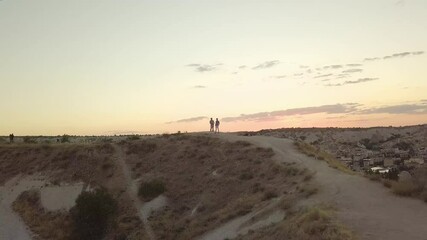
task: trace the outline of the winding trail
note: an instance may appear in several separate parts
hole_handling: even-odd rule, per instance
[[[396,196],[380,184],[369,180],[363,177],[355,175],[349,175],[331,168],[323,161],[316,160],[300,153],[294,146],[292,141],[288,139],[262,136],[257,136],[247,137],[230,134],[219,134],[220,138],[232,141],[242,140],[247,141],[262,147],[271,147],[276,153],[276,160],[282,162],[297,162],[308,169],[317,172],[312,181],[316,181],[320,186],[319,193],[308,199],[302,204],[315,204],[322,203],[331,204],[337,207],[338,211],[338,218],[346,225],[357,233],[363,239],[374,240],[401,240],[405,239],[418,240],[427,240],[427,204],[420,200]]]
[[[138,181],[132,179],[131,171],[125,161],[126,156],[121,147],[116,145],[112,145],[115,149],[114,161],[118,163],[122,170],[122,171],[126,185],[126,192],[129,196],[137,211],[138,216],[143,223],[146,232],[150,240],[155,240],[156,237],[149,223],[147,213],[147,211],[149,215],[152,212],[146,210],[146,209],[138,197]]]

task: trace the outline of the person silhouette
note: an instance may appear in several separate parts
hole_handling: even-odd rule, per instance
[[[218,133],[219,133],[219,129],[220,121],[219,122],[218,118],[216,118],[215,125],[215,132]]]
[[[214,122],[213,118],[211,118],[209,124],[210,122],[210,132],[214,132]]]
[[[13,133],[9,135],[10,144],[11,143],[15,142],[14,141],[14,134]]]

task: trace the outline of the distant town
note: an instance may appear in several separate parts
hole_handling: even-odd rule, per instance
[[[330,153],[354,171],[370,171],[380,173],[386,173],[391,170],[404,171],[410,171],[419,168],[425,168],[427,160],[427,125],[416,125],[418,126],[398,127],[355,128],[289,128],[269,130],[263,130],[250,134],[265,135],[286,138],[299,141],[303,141]]]

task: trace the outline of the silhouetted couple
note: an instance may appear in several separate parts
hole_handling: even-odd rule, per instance
[[[220,133],[219,132],[219,128],[220,122],[217,117],[215,122],[212,117],[210,120],[210,132]],[[215,125],[215,129],[214,131],[214,127]]]

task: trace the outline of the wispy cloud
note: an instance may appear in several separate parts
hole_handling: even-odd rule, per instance
[[[181,119],[176,121],[166,122],[166,124],[179,123],[187,123],[199,121],[209,118],[205,116],[198,116],[200,117],[195,117],[191,118]]]
[[[359,78],[358,80],[346,81],[342,83],[328,84],[323,85],[325,86],[330,87],[345,86],[343,85],[356,84],[366,82],[378,80],[380,78]]]
[[[388,55],[381,57],[365,58],[364,61],[375,61],[383,59],[385,60],[389,59],[398,58],[402,58],[415,55],[421,55],[425,53],[424,51],[415,51],[411,52],[404,52],[396,53],[389,55]]]
[[[326,65],[328,66],[324,66],[323,69],[338,69],[344,67],[341,65]]]
[[[281,79],[285,78],[288,76],[286,75],[278,75],[276,76],[272,76],[272,78]]]
[[[298,67],[302,68],[306,69],[304,68],[308,68],[310,67],[305,65],[301,65]]]
[[[380,78],[360,78],[360,79],[352,81],[346,81],[345,80],[344,85],[347,84],[354,84],[366,82],[378,80]]]
[[[319,75],[313,77],[315,78],[320,78],[332,76],[334,74],[323,74],[325,75]]]
[[[400,105],[386,106],[374,108],[365,109],[358,112],[358,114],[378,114],[382,113],[391,114],[427,114],[427,105],[421,104],[402,104]]]
[[[196,85],[191,88],[198,89],[202,89],[206,88],[206,86],[200,85]]]
[[[362,64],[346,64],[346,66],[351,67],[359,67],[364,65]]]
[[[244,69],[248,67],[246,65],[242,65],[237,68],[242,69]]]
[[[348,69],[341,72],[344,73],[352,73],[361,72],[364,70],[362,69]]]
[[[200,72],[207,72],[216,70],[218,66],[223,65],[221,64],[215,64],[211,65],[207,64],[203,64],[191,63],[193,64],[189,64],[185,65],[188,67],[192,67],[195,71]]]
[[[365,58],[364,61],[374,61],[382,59],[378,57],[374,57],[372,58]]]
[[[252,69],[254,70],[263,69],[270,68],[280,63],[278,60],[274,60],[270,61],[267,61],[258,65],[253,67]]]
[[[281,118],[289,116],[301,115],[318,114],[316,113],[334,114],[347,113],[354,112],[358,110],[357,108],[360,104],[350,103],[346,103],[348,104],[343,104],[325,105],[313,107],[297,108],[268,112],[262,112],[250,114],[242,114],[236,117],[226,117],[221,120],[225,122],[246,121],[266,121],[277,120]]]

